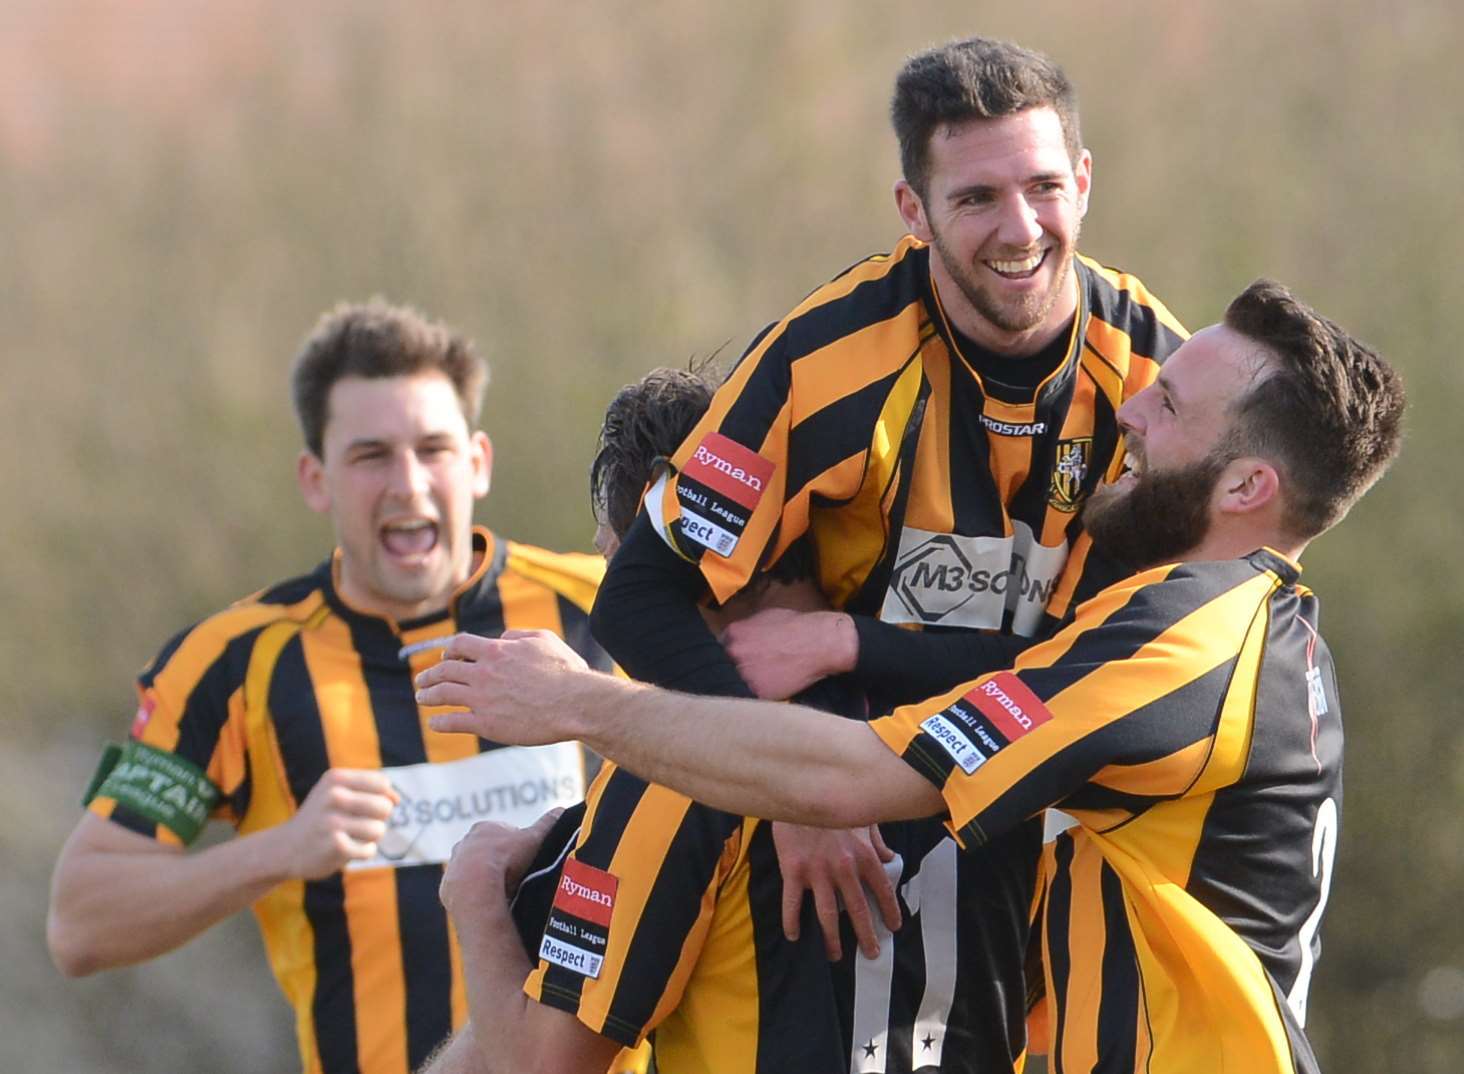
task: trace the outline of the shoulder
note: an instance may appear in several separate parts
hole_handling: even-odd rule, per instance
[[[1074,635],[1137,632],[1153,639],[1162,634],[1176,642],[1188,637],[1199,640],[1216,639],[1246,632],[1257,610],[1285,581],[1265,562],[1253,556],[1229,560],[1170,564],[1141,571],[1108,587],[1079,607],[1070,629]]]
[[[1190,334],[1161,300],[1150,291],[1138,277],[1118,269],[1111,268],[1079,253],[1077,259],[1078,269],[1092,317],[1099,323],[1124,334],[1129,338],[1133,352],[1148,358],[1161,359],[1178,347]]]
[[[223,661],[235,667],[239,676],[256,639],[274,623],[304,624],[324,603],[325,597],[320,575],[317,571],[272,586],[243,598],[179,632],[167,641],[140,676],[141,685],[150,687],[163,671],[196,680]]]
[[[875,326],[896,320],[905,312],[914,326],[924,320],[923,303],[928,287],[928,247],[909,235],[890,252],[865,257],[807,295],[783,320],[762,335],[749,351],[750,356],[764,350],[783,354],[789,361],[821,350]]]
[[[600,555],[574,552],[561,553],[507,539],[504,571],[527,581],[541,585],[585,611],[593,604],[596,592],[605,572],[605,562]]]

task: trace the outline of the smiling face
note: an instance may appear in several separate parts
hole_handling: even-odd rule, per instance
[[[928,177],[923,198],[904,180],[896,186],[897,205],[910,232],[933,245],[932,274],[947,312],[957,328],[991,350],[1016,357],[1035,353],[1065,327],[1076,309],[1077,291],[1071,263],[1091,183],[1091,156],[1084,150],[1075,164],[1069,155],[1060,120],[1053,108],[1039,107],[992,119],[978,119],[938,130],[931,136]]]
[[[1140,568],[1177,559],[1203,543],[1216,517],[1217,487],[1235,456],[1227,444],[1235,404],[1265,368],[1265,358],[1254,344],[1227,326],[1216,324],[1197,333],[1166,361],[1156,382],[1124,403],[1117,413],[1125,437],[1125,471],[1115,483],[1096,488],[1085,508],[1084,523],[1096,547],[1121,561]]]
[[[484,433],[470,431],[455,390],[446,376],[431,374],[377,378],[345,377],[330,388],[321,458],[305,451],[299,462],[299,482],[309,507],[330,515],[340,551],[340,589],[343,597],[362,611],[402,620],[441,611],[472,569],[472,506],[488,489],[492,449]]]

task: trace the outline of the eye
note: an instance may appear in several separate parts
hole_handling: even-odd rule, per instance
[[[1163,409],[1172,414],[1175,413],[1175,409],[1169,396],[1166,394],[1161,397]]]

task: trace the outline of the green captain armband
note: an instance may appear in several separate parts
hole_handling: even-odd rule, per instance
[[[181,757],[134,740],[130,740],[121,746],[108,744],[82,803],[87,806],[95,797],[108,797],[137,814],[172,831],[185,846],[197,838],[210,812],[222,795],[218,786],[195,764]]]

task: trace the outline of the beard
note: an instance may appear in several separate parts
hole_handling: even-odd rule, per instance
[[[1109,484],[1095,489],[1084,508],[1083,522],[1096,550],[1136,571],[1175,560],[1199,545],[1209,533],[1209,500],[1228,459],[1217,452],[1201,460],[1175,470],[1142,470],[1127,490]]]
[[[1046,257],[1057,259],[1051,286],[1043,293],[1003,299],[980,283],[978,278],[979,268],[973,264],[961,262],[945,243],[941,234],[932,230],[932,245],[948,273],[967,302],[984,319],[1001,331],[1009,333],[1026,332],[1043,323],[1063,295],[1072,266],[1073,255],[1079,237],[1076,226],[1070,242],[1050,248]],[[1044,271],[1047,267],[1045,263],[1037,271]]]

